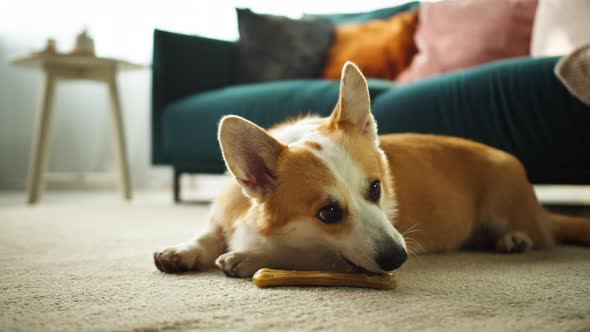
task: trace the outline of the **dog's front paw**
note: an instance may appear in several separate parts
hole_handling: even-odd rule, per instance
[[[198,264],[200,253],[200,248],[194,244],[188,243],[184,243],[176,246],[155,252],[153,255],[154,262],[159,271],[166,273],[180,273],[198,269]]]
[[[516,231],[512,231],[505,234],[500,238],[498,240],[496,244],[496,251],[504,253],[520,253],[525,252],[531,249],[533,245],[532,241],[528,235],[522,232]]]
[[[228,252],[218,257],[216,261],[216,265],[229,277],[245,278],[250,277],[260,268],[260,264],[257,262],[256,258],[246,253],[234,252]]]

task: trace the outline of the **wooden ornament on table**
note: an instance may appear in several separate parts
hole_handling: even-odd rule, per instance
[[[57,54],[56,40],[53,38],[48,38],[46,44],[45,48],[39,51],[33,52],[34,55],[53,55]]]
[[[77,35],[74,49],[70,53],[71,55],[90,56],[95,56],[95,46],[94,41],[89,34],[87,29],[84,29]]]

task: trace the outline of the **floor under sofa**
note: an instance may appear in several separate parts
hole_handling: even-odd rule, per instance
[[[31,208],[24,204],[24,193],[0,192],[0,330],[94,330],[143,331],[218,330],[230,331],[270,329],[275,330],[441,330],[497,331],[501,330],[578,331],[590,328],[590,248],[563,246],[551,251],[514,255],[475,253],[455,253],[414,257],[398,272],[399,288],[393,291],[346,288],[292,288],[258,289],[248,280],[228,278],[219,271],[179,275],[165,275],[155,269],[151,255],[154,250],[187,239],[206,222],[207,206],[194,204],[173,205],[169,191],[137,193],[133,203],[122,203],[115,192],[48,192],[40,205]]]

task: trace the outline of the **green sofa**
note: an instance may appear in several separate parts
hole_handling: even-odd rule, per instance
[[[532,183],[590,184],[590,108],[573,97],[558,80],[552,71],[558,57],[544,58],[519,58],[497,62],[463,71],[442,75],[403,86],[380,80],[369,80],[372,108],[381,134],[407,132],[432,133],[463,137],[484,143],[512,153],[523,162]],[[269,127],[290,117],[308,113],[328,115],[336,104],[339,82],[324,80],[296,80],[237,85],[233,82],[236,56],[235,43],[157,30],[154,34],[152,104],[152,163],[156,165],[169,165],[173,167],[175,183],[174,197],[177,202],[180,198],[178,179],[182,173],[223,173],[225,168],[216,138],[217,125],[221,117],[228,114],[240,115],[264,127]]]

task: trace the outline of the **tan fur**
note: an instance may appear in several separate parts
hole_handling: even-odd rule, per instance
[[[252,203],[250,199],[243,194],[241,187],[234,185],[230,185],[219,197],[216,201],[216,203],[223,212],[225,217],[223,225],[219,225],[219,221],[211,218],[212,228],[222,228],[227,238],[231,237],[233,235],[235,228],[235,223],[242,219],[251,207]]]
[[[555,231],[557,239],[562,242],[567,243],[590,246],[590,222],[587,218],[561,215],[555,214],[551,214],[551,217],[556,223]]]
[[[538,203],[521,164],[516,158],[499,150],[478,143],[456,138],[426,135],[407,134],[381,136],[381,144],[390,162],[396,190],[399,210],[396,227],[403,233],[413,226],[418,230],[411,235],[422,247],[415,250],[427,252],[436,252],[456,249],[463,245],[480,225],[487,232],[498,233],[490,235],[499,236],[509,230],[522,231],[530,236],[536,249],[551,248],[555,244],[550,231],[547,215]]]
[[[322,147],[319,143],[310,141],[307,141],[303,144],[306,146],[310,148],[315,150],[320,151],[322,150]]]

